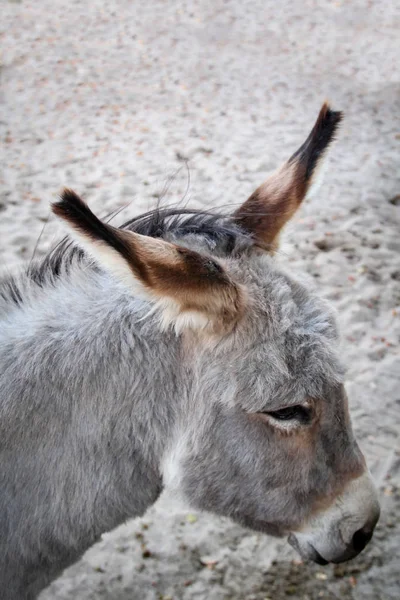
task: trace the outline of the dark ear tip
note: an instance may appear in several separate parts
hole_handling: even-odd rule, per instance
[[[60,217],[64,217],[68,216],[74,209],[79,208],[85,207],[86,205],[82,199],[72,189],[68,188],[64,188],[60,194],[59,199],[57,202],[52,203],[51,208],[53,213]]]
[[[84,202],[78,195],[75,191],[70,188],[64,188],[61,193],[60,196],[60,200],[61,202],[75,205],[78,204],[80,205],[85,204]]]
[[[332,110],[329,101],[326,100],[323,104],[320,111],[317,121],[324,125],[327,125],[331,127],[336,127],[340,124],[343,119],[344,115],[342,111],[336,111]]]

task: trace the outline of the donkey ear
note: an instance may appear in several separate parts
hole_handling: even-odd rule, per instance
[[[231,329],[242,313],[244,296],[241,287],[233,282],[221,264],[213,259],[177,245],[114,227],[98,219],[81,199],[71,190],[65,189],[62,194],[60,201],[52,205],[53,212],[68,224],[80,246],[92,256],[99,265],[116,277],[137,294],[159,304],[164,326],[173,324],[177,330],[186,327],[203,328],[210,325],[213,330]]]
[[[236,222],[253,235],[259,245],[272,251],[276,250],[279,232],[299,207],[304,198],[309,197],[316,189],[318,181],[318,175],[328,148],[334,137],[342,117],[342,113],[332,111],[327,103],[324,103],[314,126],[307,139],[285,164],[260,186],[236,212],[234,216]]]

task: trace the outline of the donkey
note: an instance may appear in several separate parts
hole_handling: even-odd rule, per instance
[[[64,241],[42,261],[0,281],[0,591],[3,600],[31,600],[66,567],[73,563],[105,532],[145,512],[165,488],[179,492],[193,508],[229,517],[252,530],[288,538],[303,558],[323,564],[353,559],[368,544],[380,514],[377,494],[363,456],[353,435],[338,348],[338,332],[332,309],[303,283],[283,270],[274,257],[280,230],[315,188],[317,174],[342,117],[325,103],[308,138],[295,154],[231,215],[176,209],[159,209],[135,218],[119,228],[98,219],[73,191],[66,189],[52,210],[68,227],[75,242]]]

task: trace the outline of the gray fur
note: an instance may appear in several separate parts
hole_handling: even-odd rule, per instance
[[[245,315],[233,332],[218,340],[189,330],[178,336],[172,331],[161,332],[156,314],[148,316],[149,303],[135,298],[118,282],[84,258],[61,261],[58,271],[35,278],[29,273],[0,281],[0,587],[2,600],[30,600],[66,567],[79,558],[99,537],[127,519],[141,515],[157,499],[163,487],[163,461],[180,444],[178,472],[172,482],[194,507],[230,517],[246,526],[279,536],[295,530],[311,515],[317,500],[333,495],[341,482],[364,461],[351,433],[346,411],[342,368],[337,354],[338,334],[332,311],[325,303],[278,267],[273,258],[251,252],[251,241],[239,232],[227,251],[226,236],[212,236],[192,230],[163,232],[163,238],[218,256],[224,256],[232,278],[244,285],[251,300]],[[308,396],[317,400],[322,414],[312,447],[294,449],[296,435],[282,434],[254,417],[255,413],[303,402]]]

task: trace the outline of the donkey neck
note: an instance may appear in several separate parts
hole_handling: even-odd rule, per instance
[[[0,431],[3,440],[16,452],[34,452],[36,461],[45,463],[59,456],[57,470],[68,480],[72,477],[100,477],[104,502],[113,502],[120,507],[110,523],[98,524],[103,531],[116,525],[118,521],[140,514],[156,499],[161,489],[160,459],[172,433],[178,400],[182,395],[179,371],[179,342],[174,335],[160,332],[151,320],[143,318],[149,308],[142,302],[138,301],[103,273],[79,268],[46,289],[26,286],[22,303],[0,320],[0,412],[7,410],[7,431]],[[118,502],[110,498],[108,487],[119,493]],[[93,496],[93,480],[87,487],[88,498]]]

